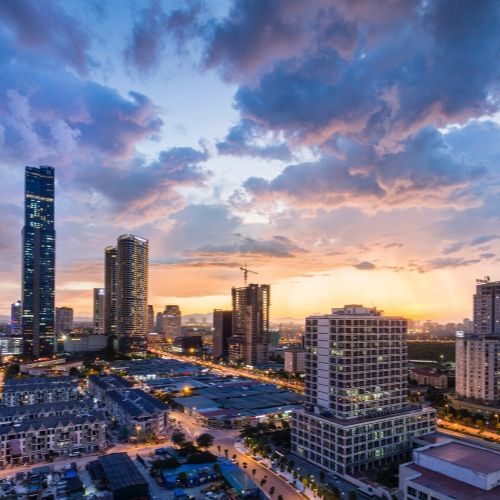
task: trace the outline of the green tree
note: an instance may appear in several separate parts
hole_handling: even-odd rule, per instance
[[[202,433],[196,438],[196,442],[199,447],[204,449],[208,449],[212,446],[214,442],[214,438],[211,434],[207,433]]]
[[[172,435],[172,441],[174,445],[178,447],[182,447],[186,442],[186,438],[185,434],[181,431],[175,431]]]
[[[272,497],[275,491],[275,487],[273,486],[272,485],[269,491],[269,493]]]
[[[177,477],[177,479],[181,485],[186,486],[188,477],[186,472],[180,472]]]
[[[358,496],[355,490],[350,490],[348,495],[348,499],[351,500],[357,500]]]

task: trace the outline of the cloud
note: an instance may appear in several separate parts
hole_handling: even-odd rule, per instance
[[[291,153],[287,144],[281,140],[275,143],[276,137],[271,137],[267,141],[265,136],[266,132],[259,127],[258,124],[250,120],[243,120],[235,126],[231,128],[226,137],[223,141],[216,143],[218,153],[223,155],[244,156],[248,156],[269,159],[276,159],[286,161],[291,160]],[[259,140],[265,143],[259,145]]]
[[[476,237],[471,240],[470,245],[473,246],[477,246],[491,241],[500,239],[500,236],[496,235],[482,235]]]
[[[34,0],[17,0],[13,1],[0,2],[0,26],[4,26],[13,38],[15,44],[19,49],[44,55],[48,55],[70,66],[81,74],[86,73],[90,63],[88,52],[90,45],[90,36],[80,25],[77,19],[67,14],[64,9],[64,4],[49,0],[42,2]],[[50,26],[46,21],[50,19]]]
[[[370,262],[366,261],[363,261],[361,262],[352,266],[359,270],[372,270],[376,268],[376,265]]]
[[[448,257],[446,258],[437,258],[429,260],[419,264],[414,262],[410,263],[410,269],[423,273],[441,269],[466,267],[482,262],[478,259],[454,258]]]

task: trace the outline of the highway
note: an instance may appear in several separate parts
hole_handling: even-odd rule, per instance
[[[304,385],[300,382],[291,382],[258,373],[252,370],[235,368],[218,364],[192,356],[180,355],[154,348],[148,350],[164,359],[174,359],[181,361],[187,362],[222,372],[222,373],[234,376],[246,377],[263,382],[270,383],[296,392],[303,393],[304,391]]]

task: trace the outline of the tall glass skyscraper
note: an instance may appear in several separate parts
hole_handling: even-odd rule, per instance
[[[54,300],[55,278],[55,240],[54,217],[54,169],[48,165],[39,167],[26,167],[25,174],[25,221],[22,233],[23,245],[22,282],[22,329],[24,340],[24,355],[28,357],[51,356],[54,352]]]
[[[119,336],[119,348],[121,352],[131,353],[146,354],[147,344],[148,318],[148,240],[131,234],[119,236],[117,243],[118,270],[117,289],[117,332]]]
[[[114,246],[107,246],[105,250],[105,305],[104,309],[105,313],[104,332],[107,335],[115,335],[117,332],[117,300],[118,266],[118,259],[117,248]]]

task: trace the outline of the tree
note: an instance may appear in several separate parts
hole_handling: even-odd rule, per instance
[[[228,454],[229,450],[228,449],[224,449],[224,453],[226,458],[228,458]]]
[[[183,446],[186,442],[186,438],[185,434],[181,431],[175,431],[172,435],[172,441],[175,446],[179,447]]]
[[[182,485],[186,486],[187,480],[188,477],[186,472],[180,472],[178,475],[177,479]]]
[[[277,500],[284,500],[282,495],[280,493],[277,498]]]
[[[272,497],[275,491],[275,487],[273,486],[272,485],[269,491],[269,492]]]
[[[252,477],[254,477],[257,471],[256,469],[252,469],[251,474],[252,472]]]
[[[219,445],[217,445],[217,449],[219,454],[221,453],[221,446]]]
[[[200,448],[207,449],[211,447],[213,445],[214,441],[214,437],[210,434],[206,433],[201,433],[196,439],[197,444]]]
[[[358,496],[355,490],[350,490],[348,496],[349,500],[357,500]]]
[[[267,481],[264,477],[260,482],[260,486],[263,487]]]
[[[18,376],[20,371],[20,367],[18,363],[13,363],[8,365],[5,371],[5,377],[6,379],[10,379],[14,378]]]

